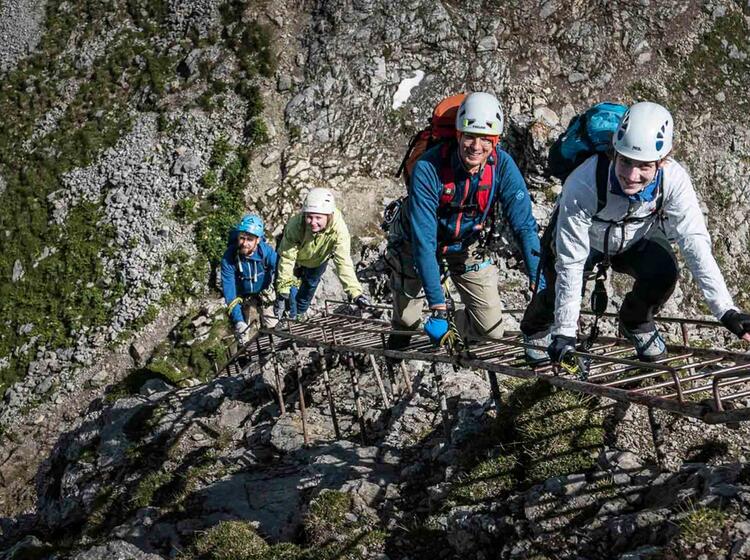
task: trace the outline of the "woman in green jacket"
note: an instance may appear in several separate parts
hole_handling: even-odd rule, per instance
[[[348,296],[361,308],[370,304],[356,276],[350,253],[350,235],[341,213],[335,206],[333,194],[326,188],[314,188],[307,195],[301,212],[292,217],[285,227],[278,251],[279,256],[276,281],[276,293],[275,314],[280,320],[286,312],[292,318],[304,315],[308,309],[318,285],[330,258],[335,263],[337,274]]]

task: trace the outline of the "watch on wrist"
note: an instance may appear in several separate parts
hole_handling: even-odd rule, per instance
[[[439,309],[434,309],[436,310],[432,310],[431,317],[433,318],[448,319],[448,314],[447,310]]]

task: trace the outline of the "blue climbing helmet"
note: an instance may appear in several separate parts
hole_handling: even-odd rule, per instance
[[[237,233],[244,232],[259,237],[263,237],[264,233],[264,224],[262,219],[258,216],[254,214],[249,214],[244,216],[240,222],[235,226],[235,230]]]

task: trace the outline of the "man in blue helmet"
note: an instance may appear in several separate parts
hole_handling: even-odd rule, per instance
[[[222,287],[230,318],[233,324],[238,342],[243,345],[249,341],[250,331],[248,324],[250,307],[256,308],[264,326],[274,327],[272,299],[261,297],[261,293],[272,285],[277,263],[277,253],[264,239],[264,223],[258,215],[248,214],[235,226],[230,237],[229,245],[222,258],[221,267]]]

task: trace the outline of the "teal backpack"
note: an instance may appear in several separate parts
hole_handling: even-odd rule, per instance
[[[549,174],[563,180],[578,166],[592,155],[606,152],[611,147],[611,139],[627,109],[624,105],[608,102],[602,102],[593,106],[581,114],[574,116],[564,133],[557,139],[549,150],[548,161]]]

